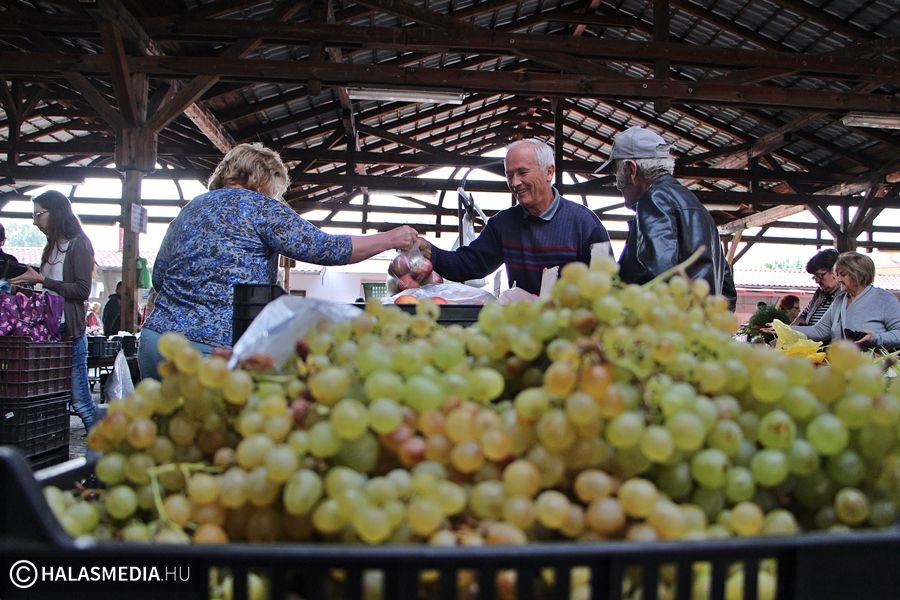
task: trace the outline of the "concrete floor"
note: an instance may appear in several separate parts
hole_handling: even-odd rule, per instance
[[[86,448],[86,433],[82,421],[78,416],[70,415],[69,432],[69,459],[85,456]]]
[[[86,433],[81,419],[73,413],[70,415],[69,428],[69,459],[77,458],[85,455],[87,446]],[[96,405],[101,406],[99,393],[93,392],[93,398]]]

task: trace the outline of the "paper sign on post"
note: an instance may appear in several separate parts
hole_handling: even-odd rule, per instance
[[[137,204],[131,204],[130,226],[130,230],[135,233],[147,233],[148,215],[148,211],[144,206]]]

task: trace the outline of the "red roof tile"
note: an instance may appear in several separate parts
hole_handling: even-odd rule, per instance
[[[41,259],[42,248],[34,247],[20,247],[4,246],[3,250],[8,253],[16,257],[20,262],[33,265],[39,264]],[[95,251],[95,261],[97,268],[104,269],[112,269],[121,268],[122,262],[122,253],[117,251],[101,250]],[[157,251],[147,251],[140,254],[147,259],[150,266],[154,263]]]

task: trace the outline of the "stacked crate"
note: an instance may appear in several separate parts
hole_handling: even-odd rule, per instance
[[[12,445],[21,449],[35,470],[67,460],[69,451],[69,406],[71,394],[72,370],[72,342],[35,342],[23,337],[0,337],[0,445]]]
[[[232,344],[236,344],[238,340],[256,316],[258,316],[268,303],[287,293],[285,289],[277,285],[251,284],[235,284],[233,288]]]

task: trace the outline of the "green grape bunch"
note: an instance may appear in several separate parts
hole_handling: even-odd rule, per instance
[[[738,325],[724,298],[710,295],[707,283],[670,272],[642,286],[621,283],[614,262],[602,259],[589,266],[577,262],[564,267],[549,299],[485,305],[472,327],[439,326],[440,305],[424,299],[411,315],[373,301],[353,320],[320,323],[311,328],[286,366],[276,369],[266,357],[255,357],[233,370],[222,356],[203,357],[177,333],[160,338],[162,381],[142,380],[131,397],[111,403],[106,417],[89,433],[90,447],[104,453],[96,468],[102,501],[81,501],[48,489],[48,502],[71,535],[176,543],[316,541],[376,544],[418,543],[438,545],[523,544],[532,541],[671,540],[794,534],[801,531],[894,526],[900,499],[900,385],[850,344],[832,343],[826,366],[732,339]],[[770,572],[761,569],[759,589],[774,589]],[[502,586],[515,586],[506,574]]]

